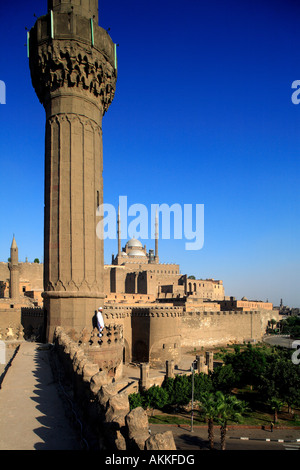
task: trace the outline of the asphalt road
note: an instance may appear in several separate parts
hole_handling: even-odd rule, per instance
[[[248,428],[243,428],[233,429],[229,428],[227,432],[226,447],[227,450],[300,450],[300,442],[296,442],[300,437],[300,429],[276,429],[272,432],[267,430]],[[192,433],[189,426],[153,425],[149,426],[153,433],[162,432],[171,430],[173,434],[177,450],[190,451],[209,450],[209,446],[207,432],[207,427],[195,427]],[[220,430],[218,426],[215,426],[215,449],[220,451]]]

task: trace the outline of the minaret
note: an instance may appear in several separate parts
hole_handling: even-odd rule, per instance
[[[102,119],[114,97],[117,75],[116,46],[106,31],[98,25],[98,0],[48,0],[48,13],[38,19],[29,34],[29,60],[32,82],[38,97],[45,109],[46,119],[45,154],[45,203],[44,226],[44,306],[47,313],[47,340],[52,342],[55,326],[80,331],[84,328],[92,329],[92,319],[96,310],[104,303],[104,253],[103,238],[96,235],[96,227],[99,221],[96,215],[97,208],[103,203],[103,180]]]
[[[156,209],[155,220],[155,262],[158,263],[159,263],[158,246],[159,231],[158,226],[158,213]]]
[[[121,224],[120,209],[120,205],[118,208],[118,256],[121,256]]]
[[[10,298],[14,300],[18,300],[20,295],[19,290],[19,270],[18,253],[18,249],[15,238],[13,235],[13,240],[11,246],[10,253],[10,257],[11,259],[9,264],[10,274]]]

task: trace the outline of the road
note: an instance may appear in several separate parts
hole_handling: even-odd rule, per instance
[[[229,428],[227,432],[226,447],[227,450],[300,450],[300,441],[296,442],[300,437],[300,429],[275,429],[272,433],[268,430],[248,428],[243,428],[233,429]],[[203,426],[194,427],[193,433],[189,426],[181,426],[161,425],[151,424],[150,428],[153,433],[162,432],[171,430],[173,434],[177,450],[189,451],[204,450],[209,450],[208,444],[207,427]],[[219,426],[215,426],[215,446],[216,450],[220,450],[220,430]]]
[[[273,336],[273,335],[264,338],[264,342],[274,346],[279,346],[292,349],[292,345],[295,340],[285,336]]]

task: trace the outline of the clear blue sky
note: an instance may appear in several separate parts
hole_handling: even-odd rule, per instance
[[[223,279],[226,295],[271,301],[278,305],[281,297],[286,305],[300,306],[299,271],[299,189],[300,107],[291,103],[292,81],[300,79],[299,45],[300,41],[300,5],[296,0],[216,0],[212,2],[197,0],[114,0],[99,0],[99,24],[109,29],[113,41],[118,44],[118,79],[115,99],[103,121],[104,167],[104,201],[117,206],[119,196],[127,195],[129,204],[141,203],[150,208],[151,204],[205,204],[205,243],[200,251],[185,251],[185,240],[160,240],[160,258],[162,262],[178,262],[182,273],[192,274],[199,278]],[[39,16],[47,12],[47,0],[29,0],[25,2],[1,2],[0,80],[5,81],[7,89],[6,105],[0,105],[1,135],[0,143],[1,177],[0,260],[7,261],[13,233],[18,243],[20,260],[43,258],[44,136],[44,111],[32,88],[26,51],[26,27],[31,28],[35,22],[34,13]],[[117,252],[117,241],[107,240],[105,244],[105,262],[109,264],[112,252]],[[148,248],[154,247],[154,240],[144,240]]]

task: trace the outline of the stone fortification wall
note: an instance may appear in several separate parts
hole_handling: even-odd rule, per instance
[[[23,279],[25,281],[29,281],[32,290],[43,290],[43,264],[36,263],[32,263],[26,262],[28,263],[19,263],[20,272],[19,273],[20,279],[20,283]]]
[[[0,309],[0,339],[3,340],[19,339],[23,339],[23,335],[20,336],[20,332],[23,331],[21,324],[21,308],[12,309],[8,308],[7,309],[3,308],[4,309]]]
[[[141,362],[149,362],[153,365],[164,365],[166,361],[174,359],[177,363],[180,358],[181,335],[180,331],[181,327],[180,320],[183,314],[183,307],[176,307],[172,305],[150,304],[146,304],[138,306],[134,305],[126,305],[122,306],[120,305],[105,305],[103,309],[104,322],[113,323],[123,326],[125,357],[126,362],[134,361]]]
[[[186,312],[181,319],[181,335],[183,347],[191,347],[225,345],[229,343],[234,343],[252,340],[261,340],[265,330],[263,330],[262,315],[261,311],[244,312],[236,311],[219,311],[215,312],[211,311],[209,312]]]
[[[31,307],[33,308],[21,307],[21,322],[24,329],[24,335],[25,339],[32,339],[43,342],[45,341],[46,329],[46,319],[44,309],[37,307],[38,308]]]
[[[9,280],[10,276],[10,272],[9,270],[8,263],[6,262],[0,262],[0,281],[4,281]]]
[[[0,308],[0,336],[6,339],[33,339],[39,341],[45,341],[45,321],[44,310],[41,308],[14,306],[14,308],[9,308],[9,305],[8,308]]]
[[[122,325],[124,333],[124,344],[126,361],[148,362],[155,366],[161,366],[168,360],[180,361],[181,353],[181,348],[223,345],[230,343],[237,343],[252,340],[260,341],[265,333],[269,319],[276,318],[276,312],[259,310],[246,312],[238,311],[203,310],[194,308],[186,312],[185,307],[154,303],[140,306],[132,305],[106,305],[103,310],[106,321]]]
[[[100,371],[98,364],[93,363],[86,355],[83,347],[66,334],[62,328],[56,328],[54,335],[54,345],[66,373],[72,384],[76,402],[80,404],[81,414],[98,438],[98,445],[101,450],[120,450],[124,451],[157,450],[176,450],[174,439],[171,432],[159,433],[149,436],[149,426],[147,414],[142,408],[137,408],[131,411],[127,394],[132,393],[130,387],[125,386],[130,384],[123,381],[113,380],[105,370]]]

